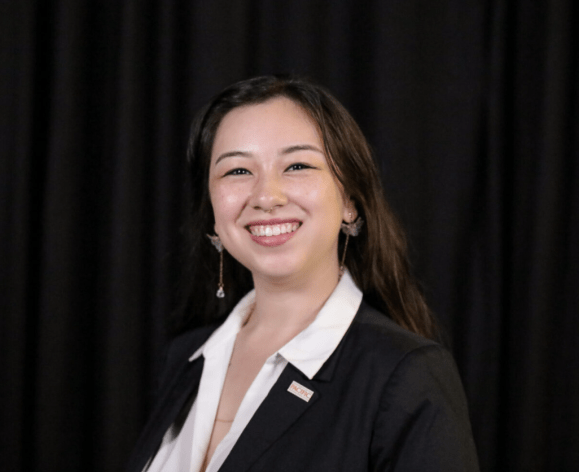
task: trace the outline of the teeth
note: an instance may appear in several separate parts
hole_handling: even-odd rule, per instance
[[[250,232],[255,236],[276,236],[282,234],[290,233],[295,231],[299,228],[299,223],[286,223],[279,225],[272,225],[250,226]]]

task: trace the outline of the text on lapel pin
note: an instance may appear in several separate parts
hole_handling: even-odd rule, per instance
[[[309,402],[314,393],[313,391],[303,386],[294,380],[287,391],[291,393],[305,401]]]

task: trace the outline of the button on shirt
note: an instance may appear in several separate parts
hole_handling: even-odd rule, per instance
[[[270,357],[266,361],[244,396],[230,429],[216,449],[205,472],[217,472],[229,454],[253,415],[278,379],[289,362],[311,380],[339,344],[355,316],[362,300],[362,293],[355,284],[350,274],[346,271],[335,289],[311,324]],[[199,472],[203,464],[211,436],[221,394],[237,334],[248,316],[255,299],[255,291],[251,291],[238,303],[226,320],[190,358],[190,363],[199,357],[204,356],[204,365],[197,396],[181,430],[177,432],[175,424],[166,432],[159,450],[146,470],[150,472],[173,472],[182,471]]]

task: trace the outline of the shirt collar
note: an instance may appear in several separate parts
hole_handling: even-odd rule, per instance
[[[311,380],[337,347],[355,317],[362,300],[362,293],[353,280],[350,274],[346,269],[338,284],[312,323],[280,349],[277,353],[293,365]],[[255,290],[252,290],[240,300],[226,320],[194,354],[189,358],[190,362],[202,355],[207,358],[213,350],[218,349],[226,342],[232,342],[231,338],[236,336],[249,313],[255,299]]]
[[[206,358],[215,350],[227,342],[232,341],[232,337],[236,337],[246,318],[249,315],[255,299],[255,289],[253,289],[240,300],[222,325],[217,328],[202,346],[198,348],[188,361],[193,361],[203,354]]]
[[[346,269],[337,286],[311,324],[279,350],[278,353],[308,377],[311,380],[337,347],[353,320],[358,310],[362,300],[362,293],[353,280],[350,274]]]

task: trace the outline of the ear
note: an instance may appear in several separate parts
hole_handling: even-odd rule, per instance
[[[358,212],[355,204],[353,200],[349,198],[345,198],[343,213],[342,220],[347,223],[351,223],[356,220],[358,216]]]

